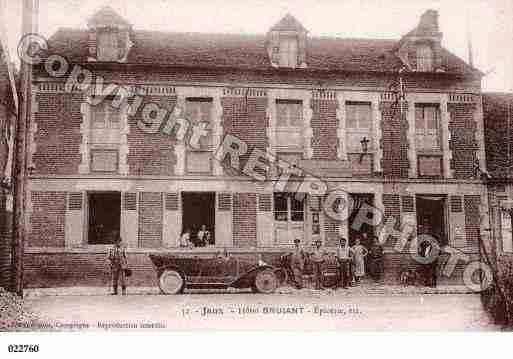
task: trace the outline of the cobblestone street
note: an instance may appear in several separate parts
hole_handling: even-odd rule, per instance
[[[199,293],[171,296],[152,294],[137,294],[125,296],[96,295],[80,296],[29,296],[26,301],[28,308],[41,316],[43,325],[65,328],[81,326],[90,330],[104,330],[107,326],[132,328],[145,326],[170,330],[208,329],[257,330],[393,330],[479,331],[500,330],[493,325],[481,306],[479,295],[471,294],[385,294],[350,291],[326,291],[320,292],[310,290],[270,295],[261,295],[246,293]]]

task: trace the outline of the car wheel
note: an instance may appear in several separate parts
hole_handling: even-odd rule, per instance
[[[185,284],[184,279],[180,273],[174,270],[164,270],[159,278],[159,286],[161,290],[164,294],[178,294],[182,292],[184,288]]]
[[[254,289],[259,293],[268,294],[273,293],[276,289],[278,285],[278,280],[275,274],[272,270],[263,270],[256,275],[254,285]]]

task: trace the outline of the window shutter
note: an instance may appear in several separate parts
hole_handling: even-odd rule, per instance
[[[82,192],[70,192],[68,198],[68,209],[71,210],[82,210],[83,206],[83,196]]]
[[[258,197],[259,211],[264,212],[271,212],[272,210],[272,204],[271,195],[269,194],[259,194]]]
[[[411,213],[415,212],[414,204],[414,200],[413,196],[402,196],[402,211],[406,213]]]
[[[165,207],[167,211],[178,211],[179,209],[179,194],[175,192],[176,193],[166,193],[165,202]]]
[[[218,196],[218,210],[221,211],[230,211],[232,206],[232,198],[231,193],[219,193]]]
[[[459,213],[463,212],[462,199],[462,197],[460,196],[452,196],[450,197],[451,211],[453,213]]]
[[[136,210],[137,206],[137,193],[131,192],[125,192],[123,196],[123,206],[125,210]]]

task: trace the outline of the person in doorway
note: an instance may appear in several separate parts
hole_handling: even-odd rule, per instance
[[[197,238],[198,242],[197,241],[197,246],[202,247],[204,247],[208,245],[209,244],[208,239],[209,241],[209,237],[210,231],[208,231],[206,226],[207,225],[203,224],[197,234]]]
[[[438,242],[433,236],[431,240],[425,240],[421,242],[420,246],[420,256],[429,259],[429,263],[424,264],[422,272],[425,287],[426,286],[436,288],[437,284],[438,255],[435,251],[436,251],[435,246],[438,246]]]
[[[374,238],[369,254],[370,260],[369,259],[370,269],[369,267],[370,274],[374,280],[379,281],[383,273],[383,246],[379,242],[379,238]]]
[[[193,242],[191,240],[191,233],[190,229],[186,229],[184,233],[181,235],[180,240],[180,247],[185,248],[190,248],[194,246]]]
[[[290,263],[291,267],[294,277],[294,281],[297,289],[303,289],[303,281],[302,279],[305,261],[305,257],[304,252],[300,245],[300,240],[295,238],[294,243],[294,248],[290,256]]]
[[[315,289],[320,290],[322,289],[322,264],[324,260],[324,252],[322,248],[322,244],[321,240],[316,240],[315,245],[312,252],[310,256],[313,266],[313,270],[315,286]]]
[[[338,261],[339,267],[339,274],[338,287],[342,288],[347,289],[350,284],[351,278],[351,267],[352,253],[352,249],[348,246],[346,238],[341,237],[340,240],[340,244],[338,248],[336,253]]]
[[[110,263],[112,280],[113,295],[118,295],[118,284],[121,284],[122,294],[125,295],[126,293],[126,284],[125,271],[128,266],[126,252],[125,248],[122,244],[122,238],[117,234],[113,234],[114,238],[114,245],[109,249],[108,258]]]
[[[352,248],[353,255],[354,261],[354,274],[357,285],[365,275],[365,258],[368,254],[368,251],[361,243],[360,237],[355,240],[355,244]]]

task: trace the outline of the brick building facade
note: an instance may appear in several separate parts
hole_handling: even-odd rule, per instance
[[[436,235],[440,242],[477,257],[480,227],[488,227],[486,187],[478,173],[485,168],[481,73],[442,47],[437,13],[431,10],[422,15],[418,26],[399,40],[349,39],[312,37],[298,21],[288,14],[264,35],[166,33],[137,30],[108,7],[93,15],[86,29],[59,29],[49,41],[48,60],[52,54],[63,56],[70,64],[68,74],[56,76],[57,69],[38,67],[34,77],[30,139],[29,231],[25,259],[25,286],[104,285],[109,280],[106,260],[107,232],[119,229],[128,248],[129,260],[134,270],[133,285],[154,285],[156,280],[147,254],[156,251],[210,255],[225,248],[234,255],[277,254],[289,250],[294,238],[301,238],[305,246],[320,238],[328,248],[335,245],[340,234],[352,241],[364,231],[377,235],[381,226],[352,229],[353,213],[346,213],[351,220],[339,223],[322,210],[326,197],[310,193],[300,198],[293,195],[307,174],[324,182],[329,190],[343,190],[358,209],[365,202],[421,232]],[[157,109],[184,109],[191,120],[208,122],[207,132],[197,149],[163,130],[143,131],[150,123],[142,107],[130,114],[131,97],[119,108],[90,104],[90,98],[126,99],[120,91],[104,96],[96,87],[84,88],[78,79],[73,87],[65,85],[75,64],[110,83],[144,92],[143,103],[153,103]],[[241,173],[254,148],[286,161],[288,169],[302,169],[302,175],[292,175],[284,190],[279,188],[277,178],[284,170],[272,166],[264,182]],[[248,153],[240,157],[239,171],[226,160],[219,162],[212,157],[228,134],[237,137],[248,146]],[[385,244],[385,277],[392,282],[402,268],[413,264],[407,249],[395,252],[393,239]],[[210,246],[187,249],[179,248],[179,235],[188,227],[195,233],[203,223],[213,232]],[[462,280],[457,274],[441,280],[453,283]]]

